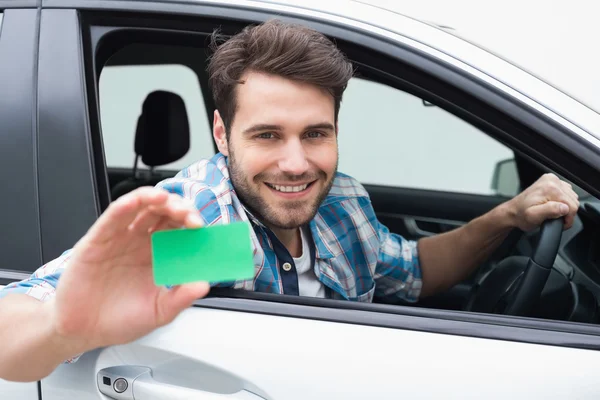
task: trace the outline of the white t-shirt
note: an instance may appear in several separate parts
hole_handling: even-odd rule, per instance
[[[298,277],[298,287],[300,296],[317,297],[325,298],[325,287],[317,278],[314,271],[314,264],[315,260],[311,258],[306,229],[309,229],[304,227],[301,230],[302,250],[302,254],[299,258],[293,257]]]

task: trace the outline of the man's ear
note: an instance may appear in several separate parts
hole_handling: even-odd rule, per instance
[[[214,110],[213,131],[213,136],[219,150],[224,156],[229,156],[226,129],[223,121],[218,110]]]

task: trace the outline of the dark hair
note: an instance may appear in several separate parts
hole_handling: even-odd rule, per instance
[[[293,80],[315,85],[329,92],[334,98],[336,123],[343,93],[354,72],[352,64],[334,44],[321,33],[301,25],[285,23],[279,20],[273,19],[259,25],[247,27],[218,46],[219,36],[216,31],[212,37],[211,46],[214,52],[208,65],[209,81],[215,103],[223,120],[228,137],[236,109],[236,87],[244,73],[250,70],[279,76]]]

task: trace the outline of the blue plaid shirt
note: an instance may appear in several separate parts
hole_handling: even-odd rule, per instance
[[[330,192],[319,208],[317,214],[309,224],[312,237],[311,252],[315,260],[314,269],[317,279],[326,286],[328,298],[341,299],[364,302],[372,302],[374,296],[395,296],[406,301],[413,302],[417,300],[422,286],[422,277],[416,243],[391,232],[378,221],[366,190],[354,179],[338,172]],[[236,221],[249,221],[253,227],[252,234],[255,274],[252,280],[238,281],[219,285],[240,289],[272,293],[298,294],[297,276],[292,257],[269,229],[259,221],[241,204],[230,181],[226,157],[219,153],[212,158],[199,161],[179,172],[175,177],[162,181],[157,186],[193,201],[206,225],[224,224]],[[63,255],[38,269],[26,280],[10,284],[0,291],[0,297],[9,293],[25,293],[43,301],[53,296],[57,282],[70,257],[70,251],[66,251]],[[293,267],[288,272],[280,267],[288,261]]]

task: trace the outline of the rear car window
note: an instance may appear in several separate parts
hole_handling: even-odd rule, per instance
[[[165,165],[161,165],[159,169],[177,171],[202,158],[211,157],[214,153],[211,130],[197,74],[189,67],[172,61],[162,64],[144,65],[144,60],[135,59],[139,46],[131,45],[120,51],[117,57],[130,57],[126,60],[131,64],[105,65],[102,70],[99,82],[99,95],[102,131],[107,168],[132,168],[135,156],[134,147],[136,133],[143,104],[149,94],[155,91],[167,91],[181,98],[186,108],[190,131],[190,149],[184,156]],[[156,46],[147,49],[156,52],[168,52],[169,46]],[[192,55],[198,50],[191,48],[187,52]],[[185,51],[179,48],[180,53]]]

